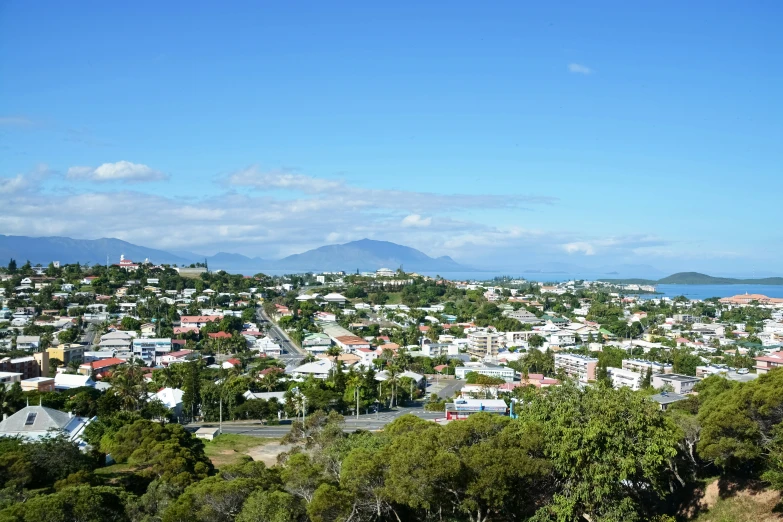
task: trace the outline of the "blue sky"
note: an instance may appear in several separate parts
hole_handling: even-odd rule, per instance
[[[569,3],[558,7],[515,2],[392,3],[303,2],[296,5],[232,2],[228,7],[206,2],[62,3],[0,2],[0,197],[0,234],[63,235],[82,238],[117,237],[143,245],[210,254],[221,250],[273,258],[329,243],[370,237],[398,242],[475,265],[508,268],[546,267],[550,262],[592,268],[643,263],[664,270],[698,270],[716,273],[782,273],[778,260],[783,253],[779,211],[783,184],[783,74],[781,66],[783,5],[778,2],[659,2],[641,7],[624,2]]]

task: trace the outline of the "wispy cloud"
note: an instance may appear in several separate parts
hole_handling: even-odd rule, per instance
[[[222,177],[220,181],[227,181],[230,186],[245,187],[258,191],[287,190],[313,197],[298,199],[293,205],[313,207],[332,206],[339,209],[393,209],[419,215],[445,209],[480,208],[524,208],[537,205],[551,205],[558,201],[557,197],[536,195],[508,194],[500,195],[478,194],[443,194],[405,190],[368,188],[348,184],[344,181],[306,175],[293,170],[277,170],[265,171],[256,166],[252,166]]]
[[[24,191],[37,190],[40,186],[39,184],[46,178],[54,174],[46,164],[40,164],[33,169],[27,172],[18,174],[10,177],[0,177],[0,194],[5,195],[10,195],[19,193]]]
[[[647,249],[669,245],[672,243],[656,236],[646,235],[627,235],[623,236],[589,239],[583,239],[566,242],[561,245],[562,250],[569,254],[582,254],[588,256],[593,256],[599,253],[607,254],[619,251],[628,252],[632,252],[642,256]]]
[[[582,64],[574,63],[569,63],[568,66],[568,70],[572,73],[587,75],[591,75],[594,71],[589,67]]]
[[[26,117],[22,116],[0,116],[0,126],[8,126],[25,127],[29,127],[34,125],[34,121]]]
[[[95,168],[84,166],[75,166],[68,169],[67,176],[70,179],[80,179],[101,182],[118,181],[134,183],[165,180],[169,176],[159,171],[155,170],[144,164],[137,164],[126,161],[119,161],[115,163],[105,163]]]

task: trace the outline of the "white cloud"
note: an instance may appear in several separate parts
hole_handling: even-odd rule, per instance
[[[68,169],[67,177],[71,179],[82,179],[100,182],[116,181],[135,182],[141,182],[165,180],[169,176],[159,171],[155,170],[144,164],[137,164],[126,161],[119,161],[115,163],[105,163],[95,168],[83,166],[75,166]]]
[[[293,190],[305,193],[317,193],[329,190],[336,190],[345,186],[341,181],[323,179],[297,173],[288,169],[265,171],[260,170],[258,166],[251,166],[227,176],[229,183],[238,186],[247,186],[262,190]]]
[[[589,256],[595,255],[595,247],[591,244],[587,242],[571,242],[563,245],[563,249],[569,254],[582,253]]]
[[[54,173],[44,164],[39,164],[33,169],[23,174],[18,174],[12,177],[0,177],[0,194],[4,194],[9,195],[28,190],[33,190],[39,187],[39,184],[46,178]]]
[[[0,126],[7,126],[28,127],[33,125],[35,123],[27,117],[19,116],[0,116]]]
[[[9,178],[0,178],[0,194],[11,194],[19,191],[27,187],[27,182],[22,174]]]
[[[411,214],[402,219],[401,223],[403,227],[413,227],[420,228],[429,227],[432,222],[432,217],[423,218],[418,214]]]
[[[594,71],[590,68],[584,65],[576,63],[569,63],[568,66],[568,70],[572,73],[587,75],[591,75]]]

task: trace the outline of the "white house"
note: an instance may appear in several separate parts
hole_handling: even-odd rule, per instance
[[[154,394],[150,394],[150,399],[156,399],[161,401],[165,407],[173,411],[173,412],[177,417],[181,414],[184,391],[176,388],[163,388]]]
[[[295,379],[303,379],[312,376],[318,379],[326,379],[334,368],[334,363],[328,359],[321,359],[313,362],[304,364],[294,368],[287,368],[286,373],[291,377]]]
[[[348,299],[342,295],[338,293],[330,293],[323,296],[323,299],[326,303],[335,304],[341,307],[344,306]]]
[[[53,431],[63,433],[70,440],[79,443],[80,447],[87,446],[81,439],[84,429],[93,419],[75,416],[73,414],[38,405],[26,407],[0,422],[0,436],[20,437],[34,440],[50,435]]]
[[[82,387],[95,387],[96,382],[92,380],[90,375],[72,374],[58,373],[55,377],[55,390],[59,391],[64,390]]]

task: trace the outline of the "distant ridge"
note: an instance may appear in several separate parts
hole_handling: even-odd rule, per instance
[[[263,259],[259,257],[251,258],[240,254],[220,252],[210,257],[183,251],[175,253],[144,247],[113,238],[86,240],[63,237],[37,237],[0,235],[0,264],[6,264],[11,257],[22,263],[28,260],[32,263],[45,265],[56,260],[62,263],[104,264],[109,256],[109,263],[117,263],[122,253],[127,258],[138,262],[148,259],[153,263],[185,265],[206,260],[210,268],[230,271],[261,272],[266,270],[317,271],[372,271],[382,268],[396,269],[402,267],[407,271],[471,271],[471,268],[463,266],[447,256],[433,258],[416,249],[390,242],[364,239],[343,244],[324,246],[277,260]]]
[[[307,270],[376,270],[383,267],[393,269],[402,267],[407,271],[467,271],[471,269],[456,262],[448,256],[433,258],[413,248],[389,242],[366,239],[336,245],[328,245],[286,257],[276,262],[274,266],[286,269]]]
[[[696,272],[679,272],[658,280],[644,279],[599,279],[602,281],[617,284],[648,284],[652,285],[661,284],[705,285],[721,285],[744,284],[779,285],[783,285],[783,277],[772,277],[752,279],[729,278],[723,277],[716,277]]]

